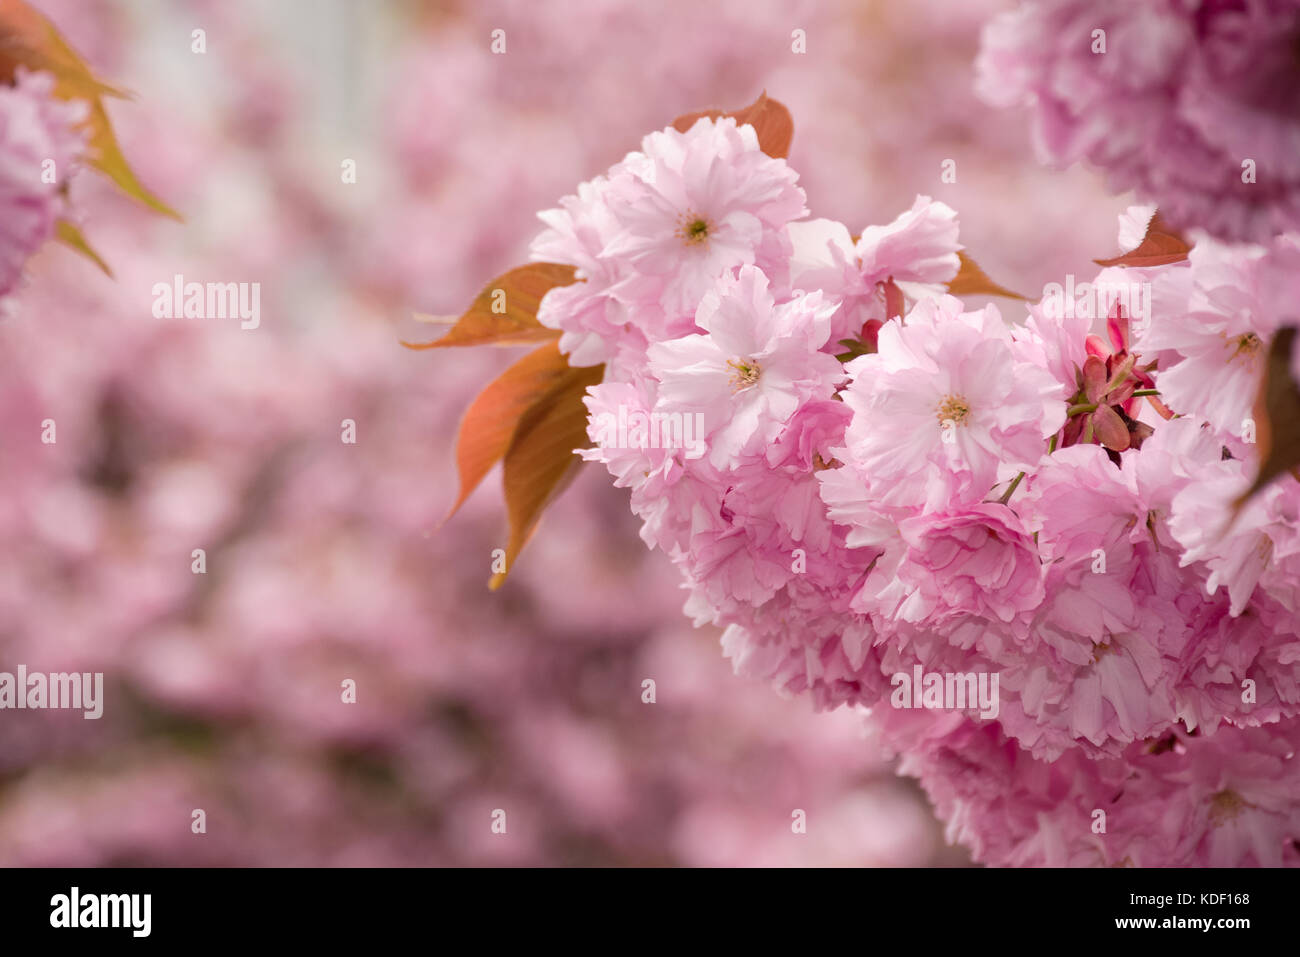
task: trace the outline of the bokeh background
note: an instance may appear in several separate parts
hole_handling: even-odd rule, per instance
[[[763,89],[790,106],[797,124],[792,156],[814,213],[861,227],[889,221],[925,192],[958,209],[964,245],[997,281],[1029,293],[1116,250],[1114,217],[1126,205],[1088,171],[1050,172],[1035,164],[1024,117],[983,107],[970,90],[980,25],[1004,4],[990,0],[875,2],[536,0],[421,3],[348,0],[40,0],[39,6],[105,79],[136,94],[109,107],[126,152],[147,184],[186,216],[183,226],[150,214],[83,173],[72,184],[83,229],[114,268],[112,280],[63,247],[43,250],[0,328],[0,670],[104,671],[107,703],[101,721],[62,711],[0,713],[0,865],[962,865],[919,790],[862,740],[854,713],[823,714],[732,675],[713,630],[690,628],[672,568],[642,546],[625,495],[589,468],[551,511],[503,590],[487,592],[492,550],[504,544],[504,518],[495,474],[446,527],[437,527],[455,495],[453,444],[458,416],[474,393],[514,358],[513,350],[421,354],[398,344],[434,335],[413,313],[457,314],[490,278],[526,259],[536,215],[685,111],[746,105]],[[261,283],[262,327],[244,332],[235,321],[154,319],[151,287],[180,273],[192,281]],[[57,444],[39,444],[44,418],[57,420]],[[207,574],[191,573],[192,549],[207,550]],[[507,834],[492,834],[490,813],[507,810]],[[340,422],[356,420],[357,444],[341,443]],[[808,833],[791,833],[792,810],[807,811]],[[641,703],[642,679],[657,681],[657,703]],[[342,679],[357,681],[356,704],[340,701]],[[507,53],[490,53],[494,29],[506,30]],[[194,808],[206,811],[207,833],[191,833]],[[943,160],[956,160],[957,182],[940,182]],[[806,31],[807,54],[792,53],[793,30]],[[193,30],[205,30],[206,54],[191,52]],[[341,182],[345,159],[356,161],[357,183]]]

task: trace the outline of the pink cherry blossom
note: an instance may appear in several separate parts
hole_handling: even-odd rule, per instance
[[[649,369],[661,382],[658,411],[704,414],[709,437],[710,461],[719,468],[735,462],[739,455],[774,440],[802,402],[820,395],[828,397],[835,380],[842,375],[838,361],[820,350],[829,335],[829,321],[836,305],[824,301],[820,291],[800,296],[786,303],[775,304],[767,277],[758,268],[745,265],[734,279],[727,275],[700,300],[695,323],[706,331],[649,347]]]
[[[998,481],[1035,464],[1046,452],[1046,439],[1060,427],[1066,415],[1058,384],[1043,370],[1015,357],[1010,332],[994,307],[966,314],[959,299],[925,299],[900,322],[892,321],[881,327],[878,353],[855,359],[845,368],[854,377],[843,398],[856,415],[847,432],[843,459],[851,464],[863,482],[887,505],[923,505],[929,509],[948,501],[979,502]]]
[[[1207,239],[1191,249],[1189,267],[1163,270],[1154,285],[1155,315],[1144,325],[1134,345],[1139,354],[1159,362],[1154,376],[1164,403],[1176,411],[1210,422],[1228,440],[1240,441],[1248,423],[1263,367],[1262,363],[1267,344],[1290,305],[1285,299],[1268,296],[1257,278],[1269,250],[1255,246],[1226,246]]]
[[[1013,511],[1002,504],[978,504],[953,511],[925,513],[906,518],[897,523],[897,542],[888,544],[880,562],[888,584],[872,597],[871,603],[886,619],[895,619],[939,629],[960,618],[983,618],[991,625],[1020,621],[1022,631],[1028,615],[1040,605],[1044,597],[1043,570],[1036,547]]]
[[[662,284],[658,302],[670,316],[692,312],[701,295],[728,269],[758,262],[764,247],[776,239],[772,232],[806,214],[803,191],[796,186],[797,174],[783,161],[766,156],[759,148],[754,129],[727,118],[712,120],[702,117],[685,134],[671,128],[646,136],[640,153],[630,154],[611,178],[610,206],[622,229],[601,250],[602,256],[627,261],[638,274],[656,277]]]
[[[790,283],[797,288],[822,289],[842,302],[835,319],[832,341],[867,335],[891,316],[891,306],[902,310],[905,295],[914,300],[943,292],[942,284],[952,280],[959,270],[957,213],[945,204],[919,195],[910,209],[885,226],[867,226],[855,243],[844,224],[821,219],[791,223],[787,228],[793,247],[790,269]],[[897,300],[891,303],[889,296],[896,289]]]

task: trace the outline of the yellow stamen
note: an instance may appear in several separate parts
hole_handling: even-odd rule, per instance
[[[1243,356],[1249,363],[1261,351],[1263,343],[1255,333],[1246,333],[1235,338],[1235,340],[1230,340],[1230,345],[1236,345],[1234,350],[1228,361],[1231,362]]]
[[[728,360],[727,365],[734,370],[731,381],[734,391],[740,391],[753,385],[759,380],[761,373],[761,366],[752,358]]]
[[[698,245],[707,243],[712,226],[707,219],[695,213],[687,213],[680,218],[677,234],[687,245]]]
[[[953,394],[948,394],[937,407],[936,416],[942,427],[950,422],[956,425],[964,424],[970,413],[970,408],[964,396]]]

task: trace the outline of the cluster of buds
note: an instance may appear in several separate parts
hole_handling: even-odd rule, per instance
[[[1114,457],[1128,448],[1140,448],[1143,441],[1153,433],[1152,427],[1136,419],[1141,404],[1145,399],[1166,421],[1175,415],[1159,400],[1152,374],[1156,362],[1139,365],[1140,355],[1129,350],[1130,324],[1122,306],[1116,305],[1111,311],[1107,321],[1108,341],[1092,333],[1086,340],[1087,357],[1081,369],[1076,366],[1077,393],[1069,400],[1068,418],[1060,436],[1059,447],[1092,443],[1101,444]]]

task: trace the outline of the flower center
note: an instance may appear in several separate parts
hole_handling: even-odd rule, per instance
[[[1235,348],[1229,360],[1230,362],[1243,355],[1249,361],[1261,350],[1262,342],[1255,333],[1246,333],[1233,340]]]
[[[1210,802],[1209,817],[1210,823],[1216,827],[1239,816],[1243,809],[1249,806],[1240,796],[1231,790],[1225,789],[1213,795]]]
[[[753,358],[729,359],[726,365],[734,370],[730,380],[734,391],[740,391],[754,385],[759,380],[761,373],[761,366]]]
[[[1102,642],[1094,645],[1092,656],[1092,660],[1094,664],[1099,662],[1102,658],[1109,654],[1113,654],[1117,651],[1110,642]]]
[[[686,213],[680,219],[677,234],[687,245],[698,245],[707,243],[711,229],[711,225],[707,219],[695,213]]]
[[[963,425],[971,412],[965,396],[949,394],[942,401],[936,409],[936,416],[942,427],[950,422],[956,425]]]

